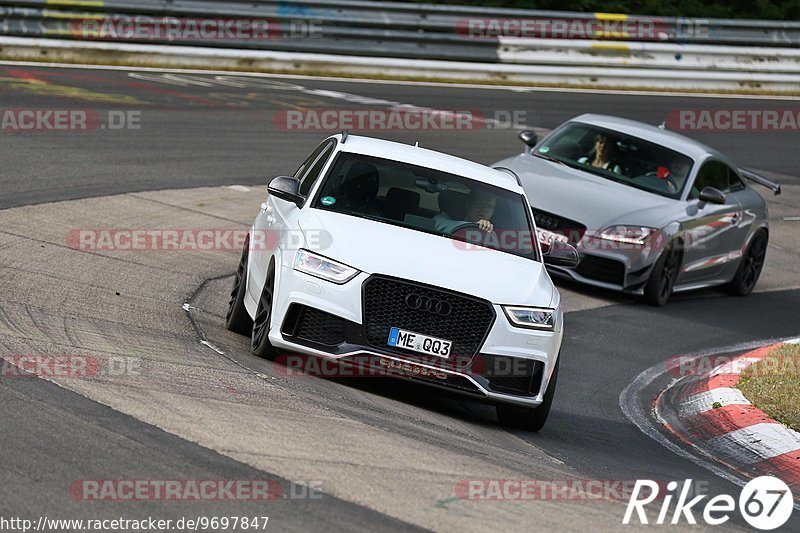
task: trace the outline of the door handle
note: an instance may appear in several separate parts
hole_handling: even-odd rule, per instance
[[[268,205],[267,202],[262,202],[260,206],[262,211],[266,211],[268,209]]]

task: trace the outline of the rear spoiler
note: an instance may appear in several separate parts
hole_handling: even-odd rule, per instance
[[[739,168],[742,176],[748,180],[768,188],[772,190],[776,196],[777,195],[781,194],[781,185],[771,180],[753,172],[746,169]]]

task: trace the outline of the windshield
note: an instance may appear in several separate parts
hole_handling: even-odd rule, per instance
[[[617,132],[579,123],[570,123],[557,132],[536,149],[533,155],[562,163],[629,186],[674,199],[679,198],[692,168],[692,159],[680,153],[662,146]]]
[[[445,237],[456,241],[466,249],[489,248],[536,260],[538,256],[528,209],[522,195],[464,177],[415,165],[364,155],[343,152],[338,155],[312,206],[319,209],[351,215]]]

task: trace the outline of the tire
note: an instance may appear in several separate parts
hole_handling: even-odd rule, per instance
[[[731,294],[738,296],[747,296],[752,292],[758,280],[765,261],[768,239],[766,232],[760,229],[753,237],[748,247],[746,252],[742,257],[739,267],[733,279],[726,287]]]
[[[256,356],[268,359],[274,359],[275,355],[275,351],[269,340],[269,333],[272,310],[275,276],[275,271],[274,264],[271,264],[265,282],[258,304],[251,332],[251,353]]]
[[[527,407],[522,407],[505,404],[496,404],[496,411],[499,422],[504,426],[536,432],[540,431],[544,426],[549,416],[556,389],[560,359],[559,357],[546,391],[544,397],[542,404],[535,408]]]
[[[248,335],[252,332],[253,322],[244,304],[244,298],[246,290],[246,281],[247,277],[246,272],[248,262],[249,250],[249,241],[246,241],[234,279],[233,287],[230,296],[225,324],[228,330],[244,335]]]
[[[668,302],[672,294],[677,277],[679,272],[682,259],[682,251],[677,247],[671,244],[662,252],[655,265],[648,281],[644,289],[644,300],[649,304],[655,306],[663,306]]]

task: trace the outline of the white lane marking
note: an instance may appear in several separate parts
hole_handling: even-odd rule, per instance
[[[791,216],[787,217],[784,217],[783,220],[786,221],[800,221],[800,216]]]
[[[206,340],[201,340],[200,343],[201,344],[206,346],[218,353],[220,355],[226,355],[225,352],[220,349],[213,344]]]
[[[231,185],[227,188],[237,191],[242,192],[248,192],[251,190],[250,187],[245,186],[241,185]]]
[[[748,464],[754,463],[800,449],[800,434],[778,423],[772,422],[764,422],[733,431],[708,440],[708,444],[722,459],[731,459]]]
[[[625,416],[643,433],[677,455],[690,461],[723,479],[743,488],[749,480],[736,475],[712,462],[712,457],[696,446],[691,447],[702,455],[702,458],[680,447],[666,436],[662,431],[663,422],[648,407],[642,408],[651,404],[650,398],[642,398],[642,392],[655,381],[667,372],[666,367],[663,362],[652,366],[639,374],[621,393],[619,399],[619,406]],[[703,351],[693,355],[700,357],[751,350],[767,345],[785,341],[787,339],[772,339],[768,340],[739,344]],[[666,389],[670,388],[680,380],[673,380]],[[795,502],[794,508],[800,511],[800,502]]]
[[[721,406],[734,405],[751,405],[750,401],[746,399],[740,390],[732,388],[722,387],[692,395],[679,406],[679,415],[681,418],[691,416],[712,410],[715,403],[721,404]]]
[[[472,110],[462,109],[453,110],[432,108],[390,100],[334,90],[313,88],[298,84],[276,81],[264,83],[262,79],[254,78],[248,81],[243,77],[237,78],[230,76],[219,76],[200,78],[191,76],[170,74],[141,74],[133,72],[128,72],[130,78],[156,83],[185,86],[196,85],[207,87],[237,83],[240,88],[248,87],[260,89],[292,91],[296,91],[313,96],[363,105],[406,111],[424,111],[456,118],[463,116],[469,118],[471,122],[483,123],[498,128],[525,129],[530,127],[516,121],[518,117],[509,117],[513,122],[484,117],[473,113]]]
[[[93,70],[104,70],[134,72],[180,73],[212,75],[229,75],[300,80],[312,80],[379,85],[412,85],[430,87],[459,88],[477,90],[524,92],[575,93],[584,94],[697,98],[800,101],[800,96],[702,93],[681,92],[622,90],[616,89],[537,87],[457,83],[422,81],[381,80],[326,76],[262,73],[181,68],[99,65],[72,63],[0,60],[0,65]]]
[[[197,78],[186,76],[180,76],[169,73],[163,73],[159,82],[167,84],[185,87],[192,86],[207,87],[211,87],[215,84],[202,78]],[[131,74],[129,72],[129,77],[131,77],[145,81],[152,81],[150,76],[145,75]]]

